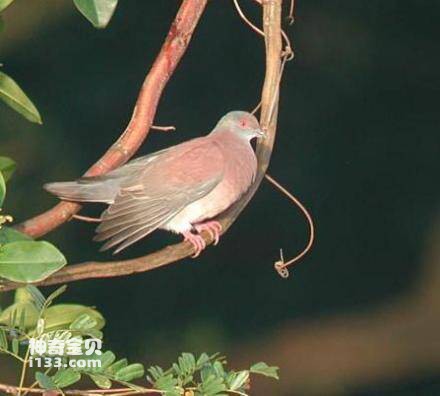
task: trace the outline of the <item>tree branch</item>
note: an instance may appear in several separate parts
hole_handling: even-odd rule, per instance
[[[0,383],[0,391],[1,391],[8,395],[18,395],[21,390],[29,394],[40,394],[50,396],[61,396],[65,395],[80,396],[107,395],[109,396],[134,395],[138,396],[145,395],[155,396],[163,395],[165,392],[158,390],[139,387],[139,390],[135,390],[131,388],[98,389],[83,390],[77,389],[69,389],[61,391],[55,390],[50,390],[38,388],[24,387],[21,388],[16,386]]]
[[[207,0],[184,0],[172,24],[167,37],[150,71],[147,75],[141,88],[130,122],[121,136],[93,166],[83,176],[95,176],[103,174],[127,162],[135,153],[147,136],[154,118],[159,100],[168,81],[186,50],[196,26],[207,4]],[[32,237],[37,238],[53,230],[68,220],[81,209],[81,204],[63,201],[47,211],[16,226],[18,230]]]
[[[283,68],[282,33],[281,26],[282,0],[264,0],[262,4],[263,10],[263,22],[266,53],[266,73],[262,92],[260,124],[267,133],[267,138],[258,142],[256,151],[258,160],[258,172],[254,183],[247,192],[235,205],[222,215],[219,219],[223,227],[222,234],[229,228],[256,192],[267,170],[275,140],[278,108],[279,88]],[[76,281],[84,279],[116,277],[152,270],[172,263],[189,256],[195,251],[189,242],[181,242],[142,257],[134,259],[109,262],[87,262],[66,267],[44,280],[35,284],[41,286],[45,286]],[[0,291],[6,291],[16,289],[21,284],[6,282],[0,285]],[[205,231],[202,235],[207,243],[211,244],[214,240]]]

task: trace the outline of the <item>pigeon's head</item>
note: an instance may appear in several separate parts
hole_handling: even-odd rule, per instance
[[[217,125],[216,129],[226,129],[247,140],[251,140],[254,138],[263,138],[266,136],[264,132],[261,128],[258,121],[255,116],[248,112],[242,111],[231,111],[221,118]]]

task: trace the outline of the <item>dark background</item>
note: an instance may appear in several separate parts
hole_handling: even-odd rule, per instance
[[[404,351],[388,361],[386,349],[372,359],[372,367],[352,375],[350,368],[371,357],[355,351],[346,356],[352,323],[361,314],[367,329],[383,305],[413,301],[432,279],[428,265],[439,265],[438,255],[426,263],[427,250],[439,244],[434,234],[439,206],[438,68],[438,21],[440,6],[438,1],[394,1],[312,0],[296,2],[296,22],[288,31],[294,44],[296,59],[288,65],[282,85],[278,136],[269,172],[297,195],[312,212],[318,229],[314,250],[297,266],[288,280],[281,280],[272,268],[281,246],[288,257],[299,251],[308,240],[307,225],[300,212],[266,182],[218,247],[210,248],[197,260],[186,260],[159,270],[124,278],[85,281],[71,284],[63,300],[96,306],[107,318],[106,346],[133,360],[168,365],[180,351],[225,351],[232,362],[243,364],[261,360],[281,366],[281,382],[257,381],[254,395],[440,395],[440,335],[427,342],[424,333],[411,333],[412,346],[421,364]],[[20,166],[10,186],[5,209],[19,221],[43,211],[57,202],[40,188],[44,182],[77,178],[106,150],[127,125],[140,85],[161,45],[179,4],[175,1],[121,1],[107,30],[95,30],[67,1],[17,0],[4,15],[6,29],[0,38],[0,56],[4,71],[14,77],[32,98],[42,114],[44,126],[33,126],[2,105],[0,109],[1,154],[13,157]],[[225,112],[236,109],[250,110],[258,103],[264,72],[263,41],[239,20],[230,0],[211,1],[184,58],[170,82],[159,105],[155,124],[177,125],[176,133],[151,132],[139,154],[145,154],[208,132]],[[112,257],[98,252],[99,246],[92,242],[93,225],[72,221],[46,237],[64,252],[70,263]],[[333,356],[320,347],[319,336],[313,349],[314,367],[306,353],[296,362],[301,346],[296,337],[277,339],[280,333],[308,331],[308,323],[323,331],[334,318],[341,321]],[[140,256],[180,239],[161,230],[122,254],[120,258]],[[414,310],[416,316],[428,311],[438,318],[440,296]],[[259,24],[259,8],[251,2],[241,2],[251,18]],[[411,332],[412,320],[402,320],[395,331]],[[295,367],[309,366],[310,381],[297,374]],[[289,342],[297,342],[288,358],[275,350],[289,350]],[[375,375],[369,374],[383,359],[385,368]],[[103,209],[91,206],[82,213],[94,215]],[[365,343],[374,342],[374,334],[366,331]],[[335,380],[324,362],[336,368]],[[396,361],[407,369],[392,368]]]

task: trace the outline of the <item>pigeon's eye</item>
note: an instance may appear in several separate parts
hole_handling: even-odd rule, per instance
[[[240,123],[241,127],[246,127],[247,125],[246,121],[245,120],[241,120]]]

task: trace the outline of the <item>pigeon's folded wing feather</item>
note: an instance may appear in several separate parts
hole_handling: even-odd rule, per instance
[[[221,151],[214,143],[207,141],[186,148],[177,152],[168,152],[136,178],[132,179],[129,184],[123,186],[112,205],[103,214],[101,223],[97,229],[96,241],[109,240],[103,245],[102,250],[106,250],[118,245],[115,254],[149,234],[169,221],[189,204],[200,199],[212,191],[222,178],[224,169],[224,159]]]
[[[157,152],[133,159],[127,163],[102,175],[96,176],[86,176],[82,177],[77,180],[79,184],[85,184],[105,181],[126,178],[135,173],[151,165],[158,159],[168,151],[171,149],[167,148]]]

